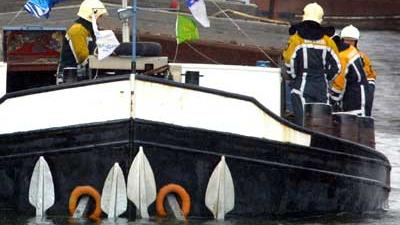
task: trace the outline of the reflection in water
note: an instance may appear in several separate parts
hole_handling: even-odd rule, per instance
[[[33,217],[28,219],[26,224],[29,225],[54,225],[54,222],[52,220],[45,217]]]
[[[98,223],[96,224],[103,225],[125,225],[129,223],[128,219],[124,218],[118,218],[114,219],[105,219],[101,221]],[[150,225],[152,223],[146,223]],[[139,224],[141,223],[137,223],[135,224]]]
[[[91,224],[95,224],[97,225],[101,223],[101,220],[95,221],[89,220],[91,219],[83,218],[73,218],[71,217],[67,219],[67,224],[70,225],[82,225]]]

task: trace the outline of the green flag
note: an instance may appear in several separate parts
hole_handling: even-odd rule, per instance
[[[176,35],[177,43],[180,44],[189,41],[199,40],[200,39],[199,34],[196,23],[195,22],[191,17],[180,15],[178,15],[176,23]]]

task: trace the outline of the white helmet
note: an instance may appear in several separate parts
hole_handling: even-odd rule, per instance
[[[92,16],[94,13],[97,19],[99,16],[104,14],[107,15],[108,13],[104,5],[101,1],[97,0],[85,0],[81,3],[80,8],[77,14],[80,17],[90,22],[92,21]]]
[[[314,2],[315,3],[310,3],[305,6],[303,10],[304,14],[303,15],[303,21],[308,20],[314,21],[320,24],[324,15],[324,12],[322,8],[318,3]]]
[[[360,36],[360,33],[358,29],[352,25],[347,25],[349,26],[344,27],[341,32],[340,34],[341,38],[350,38],[355,40],[359,40]]]

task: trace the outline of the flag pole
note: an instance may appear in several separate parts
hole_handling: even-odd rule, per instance
[[[137,24],[136,20],[137,4],[137,0],[132,0],[132,14],[131,25],[132,43],[132,55],[131,68],[132,74],[136,74],[136,30]]]
[[[129,30],[129,26],[128,19],[124,19],[122,25],[122,42],[129,42],[130,39],[129,34],[130,33]],[[127,9],[128,7],[128,0],[122,0],[122,8]]]

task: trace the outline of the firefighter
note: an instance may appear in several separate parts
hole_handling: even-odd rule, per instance
[[[59,68],[59,75],[58,77],[62,79],[62,82],[73,82],[73,81],[86,78],[86,67],[88,60],[88,56],[93,53],[95,46],[95,37],[92,25],[92,16],[95,16],[96,21],[103,16],[108,14],[104,4],[98,0],[84,0],[81,4],[77,14],[78,18],[69,28],[66,33],[63,44],[61,60]]]
[[[303,125],[304,105],[308,103],[316,103],[329,104],[329,95],[328,90],[330,81],[339,74],[341,66],[336,45],[330,37],[334,32],[333,28],[326,29],[320,25],[324,14],[322,7],[316,3],[310,3],[304,7],[303,21],[290,27],[289,32],[290,36],[288,42],[287,48],[283,51],[283,57],[287,71],[286,72],[290,80],[292,105],[295,116],[295,123],[299,125]]]
[[[366,116],[371,116],[372,107],[373,103],[375,89],[376,73],[372,66],[371,60],[369,58],[366,54],[359,49],[357,45],[360,37],[360,33],[358,29],[352,25],[351,25],[344,27],[341,33],[341,39],[342,37],[344,43],[351,45],[357,48],[360,55],[362,59],[364,71],[366,74],[368,82],[368,96],[366,96]]]
[[[340,40],[338,44],[340,61],[341,59],[342,69],[339,75],[333,80],[331,90],[331,97],[334,105],[339,105],[341,110],[342,111],[351,113],[360,116],[366,116],[367,112],[366,107],[369,94],[367,76],[364,70],[364,62],[358,50],[355,46],[355,42],[359,37],[359,33],[357,29],[353,29],[353,26],[348,26],[343,29],[340,34]]]

